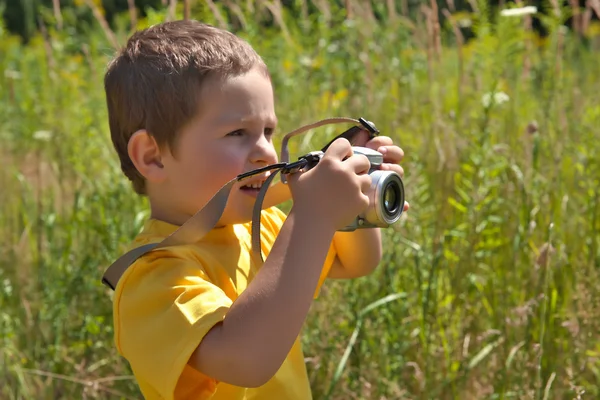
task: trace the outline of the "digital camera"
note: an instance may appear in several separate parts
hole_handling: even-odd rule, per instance
[[[400,176],[395,171],[382,171],[380,168],[383,162],[383,155],[376,151],[365,147],[353,146],[353,153],[365,155],[369,160],[371,165],[368,173],[371,177],[372,183],[367,195],[369,198],[369,206],[363,213],[359,215],[347,226],[338,230],[350,232],[357,229],[374,228],[378,227],[382,228],[386,228],[399,220],[404,208],[405,198],[405,194],[403,182]],[[313,167],[323,156],[323,151],[318,151],[307,154],[312,158]]]
[[[372,179],[372,184],[367,194],[369,198],[369,205],[366,211],[358,216],[347,226],[340,231],[353,231],[357,229],[378,227],[385,228],[398,221],[404,209],[405,197],[403,181],[399,175],[393,171],[385,171],[379,170],[383,161],[383,155],[375,150],[363,147],[352,147],[354,154],[360,154],[364,155],[369,159],[371,166],[368,173]]]

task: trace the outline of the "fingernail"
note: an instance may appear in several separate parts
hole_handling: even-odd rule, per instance
[[[387,152],[387,148],[383,147],[382,147],[378,149],[379,152],[383,154],[385,154]]]

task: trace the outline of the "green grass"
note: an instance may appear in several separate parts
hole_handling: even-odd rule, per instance
[[[543,42],[526,33],[521,18],[498,18],[489,23],[478,13],[473,14],[477,38],[458,48],[450,26],[442,26],[442,46],[437,56],[422,18],[387,18],[380,24],[359,20],[343,23],[344,10],[331,9],[331,22],[323,17],[296,22],[284,14],[286,37],[279,26],[263,28],[246,12],[248,28],[242,33],[270,65],[275,86],[281,133],[326,116],[366,117],[405,149],[405,183],[411,210],[399,224],[385,231],[385,260],[372,276],[349,282],[330,281],[313,307],[302,337],[315,399],[594,399],[600,397],[600,162],[600,81],[598,73],[598,38],[579,39],[571,32],[561,33],[559,20],[548,19],[550,34]],[[145,200],[137,198],[120,172],[109,139],[102,81],[104,69],[113,51],[100,28],[83,38],[49,30],[50,41],[37,36],[26,47],[0,30],[0,208],[0,399],[99,399],[140,397],[126,362],[119,357],[113,345],[111,295],[99,282],[103,269],[119,255],[147,217]],[[319,129],[295,142],[295,153],[318,148],[343,128],[336,126]],[[509,95],[508,101],[486,107],[481,98],[497,90]],[[213,15],[197,8],[192,17],[214,22]],[[163,20],[163,13],[152,13],[140,26]],[[127,32],[116,31],[122,42]]]

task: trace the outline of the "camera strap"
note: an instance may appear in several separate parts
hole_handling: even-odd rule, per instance
[[[171,246],[196,243],[215,227],[222,215],[227,203],[231,190],[236,183],[267,171],[273,171],[261,187],[254,206],[252,220],[252,251],[255,258],[264,262],[260,244],[260,227],[261,213],[267,191],[274,178],[280,173],[282,183],[287,183],[284,176],[303,170],[307,170],[315,166],[329,146],[337,139],[344,138],[352,142],[360,132],[367,132],[370,139],[379,134],[379,132],[372,123],[361,118],[357,119],[339,117],[324,119],[301,127],[286,134],[282,140],[281,149],[281,162],[241,174],[228,182],[195,214],[176,230],[160,242],[156,243],[151,243],[132,249],[120,257],[109,266],[102,277],[102,283],[114,291],[119,280],[131,264],[148,252]],[[300,157],[298,161],[290,163],[289,158],[288,141],[293,137],[319,127],[330,124],[349,123],[358,123],[362,126],[354,126],[334,138],[320,151],[312,152]]]

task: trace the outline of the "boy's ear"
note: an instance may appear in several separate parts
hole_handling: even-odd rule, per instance
[[[128,154],[134,165],[141,175],[148,181],[157,183],[163,181],[166,177],[165,168],[161,161],[161,155],[160,148],[155,140],[147,131],[142,129],[135,132],[131,137],[128,143]]]

